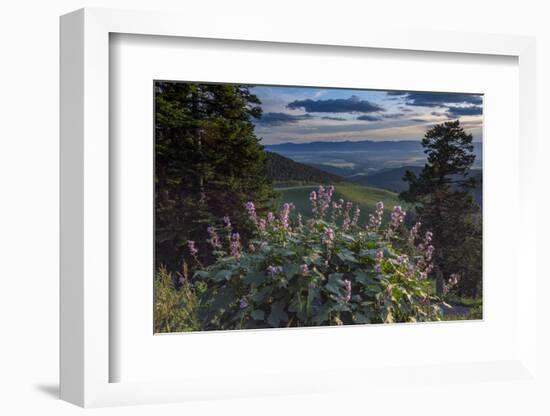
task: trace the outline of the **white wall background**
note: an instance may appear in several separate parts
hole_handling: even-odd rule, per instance
[[[0,171],[2,198],[0,205],[0,319],[2,331],[0,335],[0,413],[7,415],[30,414],[76,414],[83,411],[56,399],[58,382],[58,62],[58,16],[83,6],[142,9],[175,10],[187,13],[189,19],[206,19],[213,13],[253,26],[260,26],[267,20],[280,22],[281,30],[290,25],[302,27],[305,32],[312,25],[322,25],[329,33],[347,25],[374,26],[389,22],[407,27],[431,28],[441,30],[537,35],[538,49],[538,89],[539,173],[535,179],[541,192],[538,206],[540,235],[549,231],[545,205],[548,200],[549,177],[545,162],[550,148],[545,128],[550,106],[545,94],[550,94],[550,30],[545,1],[492,1],[466,0],[450,2],[420,0],[364,1],[263,1],[101,0],[76,1],[62,0],[12,0],[3,2],[0,14],[0,141]],[[370,413],[368,391],[361,398],[340,393],[328,396],[265,398],[241,400],[93,410],[100,415],[148,414],[159,411],[168,414],[257,415]],[[423,407],[427,414],[550,414],[550,404],[537,399],[545,392],[503,384],[491,387],[500,400],[487,400],[486,393],[469,393],[468,397],[460,396],[465,386],[447,386],[444,390],[436,386],[423,397],[416,391],[405,397],[393,397],[388,390],[387,407],[376,410],[386,414],[405,413],[408,406]],[[543,341],[539,357],[548,375],[549,331],[541,328],[540,337]],[[550,285],[543,281],[536,290],[539,295],[539,318],[548,324],[549,307],[542,306],[543,295]],[[444,409],[432,409],[428,401],[431,394],[449,395],[449,406]],[[543,242],[539,236],[540,268],[545,257]]]

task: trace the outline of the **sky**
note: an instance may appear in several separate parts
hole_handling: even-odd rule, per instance
[[[403,140],[420,140],[431,126],[445,121],[459,119],[465,130],[474,136],[474,141],[480,142],[482,138],[482,116],[483,96],[474,94],[365,90],[269,86],[255,86],[250,89],[261,100],[263,112],[261,119],[255,121],[257,137],[262,138],[262,144],[266,145],[290,142],[303,143],[316,141]]]

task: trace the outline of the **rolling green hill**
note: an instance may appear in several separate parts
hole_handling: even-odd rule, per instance
[[[268,158],[268,176],[273,179],[278,196],[275,205],[280,206],[285,202],[294,203],[297,211],[307,218],[311,216],[311,203],[309,199],[311,191],[318,189],[319,184],[326,186],[331,184],[335,186],[334,200],[343,199],[354,203],[354,209],[358,204],[362,213],[362,224],[366,223],[369,213],[374,212],[376,203],[380,201],[384,202],[389,217],[389,212],[393,206],[401,204],[396,193],[386,190],[354,183],[347,182],[341,177],[304,164],[299,163],[278,154],[267,152]]]
[[[369,175],[355,177],[346,179],[362,185],[385,189],[394,192],[399,193],[408,189],[408,183],[403,180],[403,177],[408,169],[418,175],[422,171],[423,167],[413,166],[403,166],[403,167],[392,169],[385,169]],[[482,206],[482,187],[480,182],[479,186],[471,190],[471,194],[479,205]],[[482,171],[479,169],[471,169],[471,176],[482,180]]]
[[[386,190],[368,187],[356,184],[342,182],[334,185],[335,191],[334,200],[343,199],[354,203],[354,210],[357,205],[361,208],[361,224],[365,224],[369,213],[375,212],[375,205],[379,200],[385,203],[387,217],[394,205],[404,205],[399,200],[397,194]],[[277,205],[280,205],[285,202],[291,202],[295,204],[296,210],[306,217],[311,217],[311,204],[309,198],[310,193],[319,187],[316,185],[302,185],[304,186],[282,187],[276,188],[279,194]]]

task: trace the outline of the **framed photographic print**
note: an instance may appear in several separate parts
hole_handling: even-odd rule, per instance
[[[286,394],[371,391],[373,403],[382,406],[390,387],[406,397],[416,388],[461,381],[460,389],[498,396],[498,382],[507,381],[511,389],[524,382],[536,384],[534,292],[537,277],[533,262],[525,262],[535,230],[534,217],[523,215],[532,192],[528,179],[534,165],[534,41],[528,38],[474,34],[434,34],[378,30],[340,33],[326,40],[322,31],[307,34],[266,26],[264,32],[234,36],[230,26],[181,25],[178,15],[86,9],[61,17],[61,397],[82,407]],[[504,227],[511,215],[523,226]]]
[[[482,319],[482,94],[336,89],[324,88],[155,81],[155,332],[248,329],[471,319]]]

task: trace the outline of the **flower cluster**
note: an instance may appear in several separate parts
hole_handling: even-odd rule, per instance
[[[255,224],[257,223],[257,217],[256,210],[255,206],[253,202],[250,201],[245,204],[245,209],[246,209],[250,220]]]
[[[359,207],[356,207],[353,218],[351,222],[352,227],[353,226],[357,226],[359,223],[360,215],[361,211]]]
[[[344,298],[344,302],[348,303],[351,299],[352,293],[352,282],[348,279],[344,279],[344,287],[346,291],[345,297]]]
[[[280,217],[280,222],[284,230],[290,230],[289,220],[290,208],[290,204],[288,203],[284,203],[281,210]]]
[[[382,222],[383,215],[384,209],[384,205],[382,201],[376,203],[376,210],[374,214],[369,214],[369,221],[367,226],[367,230],[372,231],[376,231],[381,226]]]
[[[420,231],[421,224],[420,222],[416,222],[414,226],[411,229],[409,233],[409,244],[414,244],[417,238]]]
[[[273,277],[278,274],[283,272],[283,270],[282,266],[278,266],[270,265],[267,269],[267,273],[272,277]]]
[[[402,207],[398,205],[393,208],[391,215],[391,225],[390,223],[391,228],[395,230],[396,229],[402,224],[406,215],[406,213],[402,208]]]
[[[312,203],[312,209],[313,213],[318,215],[320,219],[324,217],[327,211],[331,206],[332,198],[334,191],[334,186],[330,186],[325,189],[322,185],[320,185],[317,192],[313,191],[310,194],[310,200]]]
[[[248,307],[248,303],[246,299],[243,297],[242,297],[239,302],[239,307],[240,309],[244,309]]]
[[[460,275],[455,273],[453,275],[452,273],[446,283],[444,283],[443,288],[443,294],[445,295],[449,293],[453,288],[457,286],[460,280]]]
[[[325,231],[325,244],[330,247],[334,241],[335,237],[335,235],[333,229],[329,228],[328,227]]]
[[[378,250],[376,253],[375,259],[375,271],[378,273],[382,272],[381,271],[381,266],[384,256],[384,254],[382,250]]]
[[[216,230],[213,226],[209,226],[208,228],[207,226],[207,232],[209,237],[207,241],[214,249],[218,249],[221,248],[221,245],[219,237]]]
[[[192,256],[196,256],[198,253],[198,249],[196,248],[195,241],[191,240],[188,240],[187,243],[188,248],[190,253]]]
[[[231,241],[230,249],[232,257],[233,255],[238,261],[241,255],[241,251],[240,236],[238,232],[232,234]]]
[[[213,286],[213,293],[224,293],[228,286],[234,294],[230,304],[215,308],[216,320],[231,326],[238,322],[243,325],[259,325],[258,316],[264,316],[266,320],[263,324],[271,326],[324,325],[375,322],[400,322],[438,319],[437,302],[427,279],[433,267],[432,262],[436,255],[431,231],[420,236],[420,223],[415,224],[409,233],[402,229],[406,213],[401,206],[393,207],[389,222],[383,225],[384,203],[378,202],[374,213],[370,215],[367,227],[359,226],[361,210],[351,202],[340,199],[333,201],[334,187],[321,188],[308,194],[315,215],[308,219],[293,211],[292,203],[284,203],[278,210],[262,215],[257,213],[255,203],[250,200],[244,207],[251,223],[256,225],[250,240],[234,230],[229,217],[224,217],[224,228],[207,227],[208,244],[215,248],[216,262],[196,272],[194,276]],[[452,276],[446,283],[446,292],[458,283],[458,276]],[[194,242],[189,241],[188,248],[191,253],[198,254]],[[225,237],[221,243],[217,230]]]

